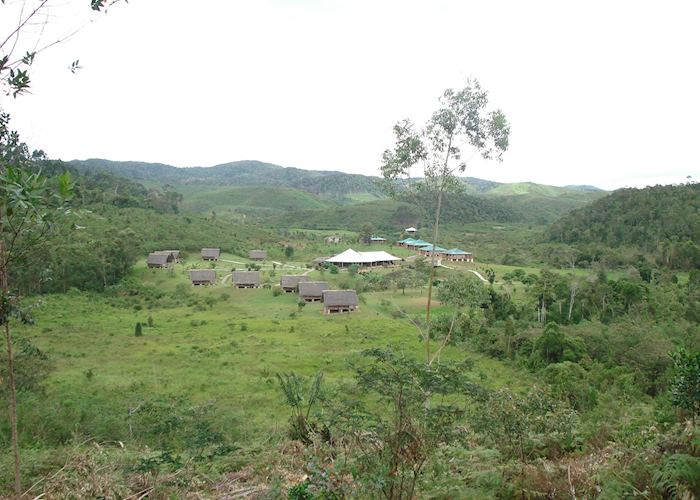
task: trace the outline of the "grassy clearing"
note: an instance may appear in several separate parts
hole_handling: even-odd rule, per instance
[[[43,409],[25,407],[25,428],[42,425],[48,445],[55,439],[54,430],[68,427],[70,433],[112,442],[130,439],[126,416],[129,409],[152,399],[176,400],[180,398],[188,404],[214,404],[217,426],[232,439],[244,444],[282,434],[289,414],[279,394],[275,373],[294,371],[308,376],[322,369],[329,387],[338,387],[351,381],[350,359],[365,348],[390,346],[420,358],[423,352],[416,328],[404,319],[393,319],[390,312],[397,305],[411,316],[421,314],[425,303],[425,290],[390,291],[364,294],[359,312],[351,314],[324,316],[321,304],[311,303],[299,310],[295,293],[275,296],[269,288],[238,290],[230,286],[190,287],[186,272],[191,266],[208,267],[207,263],[191,260],[167,270],[149,270],[140,262],[133,275],[146,286],[174,304],[170,307],[157,306],[154,301],[105,296],[76,292],[46,297],[36,312],[37,325],[17,329],[50,355],[55,367],[47,382]],[[489,385],[526,387],[529,376],[508,365],[451,346],[444,352],[444,359],[471,357],[477,362],[475,370]],[[309,276],[337,282],[348,278],[346,273],[335,275],[315,271]],[[133,336],[136,322],[144,324],[142,337]],[[269,269],[264,275],[273,283],[278,280],[280,272],[271,277]],[[244,260],[239,256],[224,254],[221,259]],[[215,265],[223,273],[229,268],[221,261]],[[435,301],[435,313],[448,310]],[[175,303],[178,298],[193,305]],[[148,328],[149,316],[155,325]]]

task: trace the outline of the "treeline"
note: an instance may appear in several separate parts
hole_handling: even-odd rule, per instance
[[[152,251],[163,249],[178,249],[185,253],[198,253],[203,246],[219,246],[226,252],[245,254],[254,247],[260,246],[270,249],[270,255],[281,259],[284,249],[279,246],[277,235],[255,226],[233,224],[224,220],[170,213],[161,213],[149,208],[105,206],[98,204],[75,211],[66,217],[63,224],[56,228],[46,244],[35,251],[26,265],[12,269],[11,284],[24,294],[64,292],[72,288],[83,290],[101,291],[128,275],[134,263]]]
[[[583,208],[572,212],[555,223],[547,231],[547,240],[575,245],[601,245],[614,248],[632,247],[650,255],[658,265],[676,269],[690,269],[700,267],[700,183],[689,183],[684,185],[655,186],[642,189],[622,189]]]
[[[182,195],[173,189],[172,186],[166,185],[161,189],[153,188],[147,188],[141,184],[105,171],[82,171],[69,164],[59,161],[42,160],[29,163],[27,168],[41,173],[51,181],[64,172],[70,172],[73,185],[70,205],[76,208],[82,208],[94,206],[128,208],[140,208],[151,209],[161,213],[178,213],[182,199]]]

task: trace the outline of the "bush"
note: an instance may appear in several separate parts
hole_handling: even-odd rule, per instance
[[[142,336],[142,324],[139,322],[137,322],[135,326],[134,334],[137,338],[138,337]]]
[[[283,292],[281,288],[280,287],[276,287],[272,289],[272,295],[275,297],[280,296]]]

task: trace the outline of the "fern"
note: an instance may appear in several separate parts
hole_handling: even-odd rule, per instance
[[[653,486],[666,497],[676,499],[690,499],[694,498],[700,494],[700,458],[684,454],[674,454],[667,459],[659,471],[653,475]]]

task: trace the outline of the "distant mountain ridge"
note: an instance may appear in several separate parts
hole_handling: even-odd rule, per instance
[[[321,192],[325,191],[315,186],[315,181],[309,186],[306,181],[351,179],[355,183],[357,188],[365,188],[365,192],[380,191],[376,185],[380,177],[352,174],[330,170],[307,170],[294,167],[286,167],[256,160],[245,160],[229,162],[208,167],[176,167],[168,164],[131,161],[115,161],[103,159],[86,159],[67,162],[79,169],[101,169],[138,181],[155,181],[174,184],[183,184],[198,183],[223,185],[280,185],[308,190],[311,188]],[[603,190],[591,185],[549,186],[530,182],[505,183],[472,177],[461,177],[469,192],[484,194],[522,194],[534,189],[554,191],[580,191],[603,192]],[[517,186],[513,193],[508,193],[509,188],[502,189],[501,186]]]
[[[172,186],[185,195],[185,207],[196,211],[221,210],[246,211],[252,206],[273,210],[282,210],[292,213],[298,210],[326,210],[338,205],[358,205],[387,198],[379,177],[328,170],[316,171],[281,166],[255,160],[236,161],[208,167],[175,167],[167,164],[132,161],[113,161],[101,159],[75,160],[68,163],[79,170],[99,170],[140,182],[149,187]],[[542,224],[551,222],[574,209],[580,208],[607,193],[592,186],[557,187],[528,182],[514,183],[503,183],[471,177],[462,177],[466,194],[460,198],[459,206],[452,207],[458,213],[470,213],[479,220],[487,220],[490,213],[493,220],[531,222]],[[262,196],[258,199],[245,191],[251,189],[259,190]],[[292,190],[308,193],[318,199],[296,193]]]

